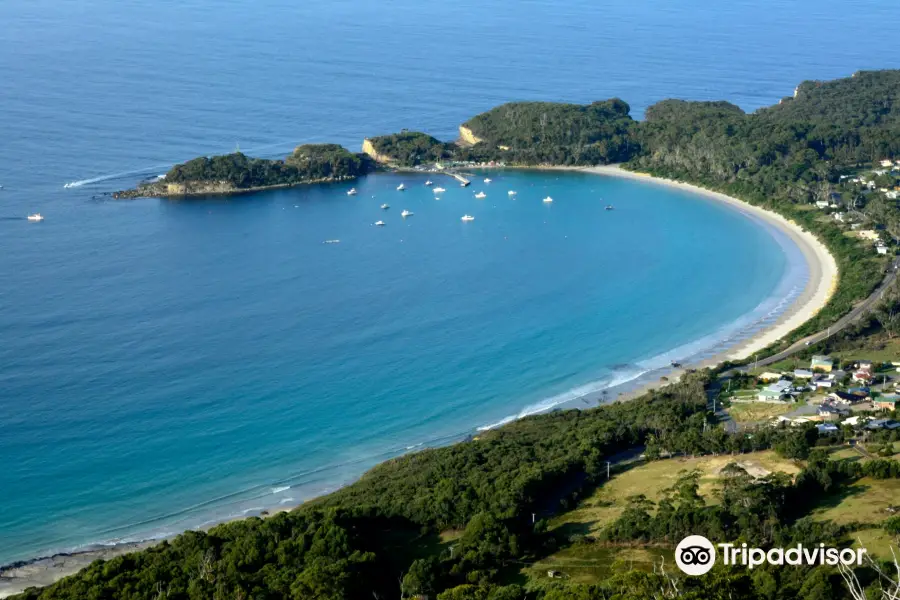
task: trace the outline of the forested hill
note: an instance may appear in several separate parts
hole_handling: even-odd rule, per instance
[[[127,191],[115,194],[120,198],[147,196],[172,196],[211,193],[225,193],[313,182],[351,179],[365,174],[372,170],[373,164],[369,157],[363,154],[353,154],[338,144],[309,144],[299,146],[283,160],[251,158],[240,152],[212,157],[199,157],[173,167],[162,180]]]
[[[518,163],[587,164],[627,161],[637,149],[633,144],[635,121],[629,116],[630,106],[622,100],[616,98],[584,105],[538,102],[518,102],[501,105],[464,123],[461,129],[464,138],[471,136],[469,141],[495,151],[497,158]]]

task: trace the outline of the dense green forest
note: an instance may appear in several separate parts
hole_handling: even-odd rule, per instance
[[[355,178],[371,171],[374,166],[370,158],[363,154],[354,154],[337,144],[310,144],[299,146],[283,160],[252,158],[240,152],[210,157],[200,157],[172,167],[161,181],[139,187],[135,190],[116,193],[116,197],[125,198],[147,195],[168,195],[167,184],[180,184],[188,187],[206,184],[222,184],[233,190],[244,190],[271,186],[290,185],[312,182]]]
[[[404,131],[400,133],[368,138],[367,141],[378,154],[389,158],[394,162],[407,166],[433,163],[452,158],[455,154],[456,148],[453,144],[444,142],[424,133]]]
[[[375,467],[354,484],[288,513],[220,525],[207,532],[189,532],[151,549],[102,562],[46,588],[29,590],[20,597],[30,600],[95,599],[183,599],[324,600],[427,596],[433,600],[643,600],[647,598],[817,600],[847,597],[843,579],[832,567],[742,570],[718,567],[702,578],[681,578],[671,565],[650,571],[621,565],[600,583],[556,581],[535,588],[517,577],[520,569],[560,550],[578,546],[671,548],[686,532],[743,541],[766,548],[800,542],[846,544],[854,528],[813,518],[818,502],[846,494],[861,480],[900,479],[900,462],[832,460],[827,453],[842,437],[820,438],[815,427],[763,428],[728,433],[706,408],[710,372],[692,372],[680,381],[630,402],[528,417],[456,445],[408,454]],[[781,213],[822,238],[838,260],[842,279],[832,302],[806,329],[818,327],[843,313],[881,279],[885,261],[812,206],[815,201],[853,193],[842,187],[840,176],[885,157],[900,157],[900,71],[883,71],[831,82],[806,82],[780,104],[749,114],[726,102],[663,101],[647,109],[645,121],[632,121],[626,104],[616,99],[584,106],[525,103],[503,105],[466,123],[481,143],[457,146],[411,132],[370,139],[375,150],[406,166],[438,161],[502,161],[508,164],[591,164],[627,161],[627,167],[720,190]],[[548,524],[606,483],[607,462],[642,453],[647,461],[668,460],[667,456],[734,456],[712,497],[701,495],[698,473],[686,472],[658,499],[635,495],[627,508],[596,536],[568,536]],[[238,154],[191,161],[172,169],[165,181],[225,180],[241,187],[359,175],[372,167],[369,162],[336,146],[302,146],[284,161],[261,161]],[[811,351],[829,351],[900,335],[900,296],[895,288],[873,314]],[[742,453],[770,449],[801,467],[797,475],[752,476],[736,462]],[[897,204],[876,191],[851,198],[855,206],[881,226],[900,229]],[[856,571],[871,598],[879,597],[876,575],[867,566]],[[884,530],[900,536],[900,522],[885,517]]]

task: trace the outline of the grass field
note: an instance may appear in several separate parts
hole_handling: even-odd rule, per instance
[[[623,473],[615,474],[611,480],[600,487],[589,497],[582,501],[576,509],[558,516],[550,522],[550,529],[564,528],[563,533],[582,534],[595,533],[619,516],[628,503],[627,497],[643,494],[652,500],[658,499],[663,491],[674,484],[682,471],[700,470],[702,474],[700,492],[710,504],[716,502],[713,493],[717,486],[719,472],[730,463],[737,462],[755,476],[761,476],[777,471],[793,474],[799,473],[799,467],[793,462],[780,457],[772,451],[767,451],[733,456],[727,455],[669,459],[640,464]]]
[[[769,421],[780,415],[790,412],[800,406],[795,403],[778,403],[756,402],[742,402],[738,403],[734,403],[726,411],[737,424],[756,423],[763,421]]]
[[[900,480],[896,479],[877,480],[870,478],[863,478],[858,481],[842,489],[842,493],[824,498],[820,507],[813,512],[813,516],[818,519],[831,520],[838,524],[863,523],[878,525],[891,515],[886,512],[886,508],[891,505],[900,504]]]
[[[547,584],[562,580],[568,583],[596,583],[613,575],[616,571],[635,569],[650,571],[662,561],[675,569],[673,551],[667,548],[645,547],[618,547],[593,544],[577,544],[522,569],[521,574],[525,576],[529,583],[528,588],[533,589],[542,587]],[[547,573],[552,570],[561,574],[561,579],[550,579]]]
[[[664,490],[672,486],[683,471],[701,470],[700,492],[709,504],[717,503],[715,495],[721,470],[730,463],[737,462],[755,477],[778,471],[794,475],[800,468],[792,461],[783,459],[771,451],[739,455],[706,456],[695,458],[678,458],[642,463],[626,471],[613,475],[612,479],[580,503],[578,507],[551,520],[550,529],[566,536],[597,534],[605,526],[617,518],[626,507],[630,496],[643,494],[652,500],[658,500]],[[612,570],[623,567],[652,570],[653,565],[664,559],[666,565],[675,568],[671,549],[659,547],[610,546],[592,543],[576,543],[520,570],[519,577],[527,579],[529,587],[541,587],[559,580],[547,577],[547,570],[561,571],[564,581],[586,583],[597,582],[609,576]]]

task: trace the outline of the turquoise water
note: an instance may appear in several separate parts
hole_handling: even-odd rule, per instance
[[[332,140],[357,148],[363,137],[409,127],[451,138],[459,122],[502,101],[523,99],[587,101],[618,95],[631,102],[636,114],[664,96],[731,100],[748,109],[775,102],[803,79],[840,77],[860,68],[891,67],[893,2],[734,2],[724,6],[675,7],[671,3],[518,1],[437,3],[287,2],[36,0],[0,3],[0,67],[4,89],[0,107],[0,461],[0,563],[96,543],[156,536],[301,499],[345,483],[379,460],[423,445],[444,443],[516,416],[560,406],[587,406],[611,386],[650,376],[672,359],[707,353],[772,319],[807,278],[794,249],[778,235],[730,208],[654,185],[561,173],[494,173],[484,201],[451,184],[440,202],[413,176],[378,175],[357,183],[359,197],[346,197],[346,186],[319,186],[224,200],[107,202],[102,196],[195,155],[240,149],[263,155],[282,155],[298,142]],[[48,218],[39,225],[22,218],[37,210]],[[401,178],[411,189],[401,196],[394,189]],[[404,207],[417,213],[405,222],[398,215]]]

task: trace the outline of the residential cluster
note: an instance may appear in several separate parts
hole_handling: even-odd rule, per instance
[[[765,384],[756,394],[756,401],[775,403],[789,403],[808,399],[808,404],[797,404],[805,409],[777,417],[773,422],[774,426],[786,423],[793,425],[816,423],[821,435],[835,434],[843,424],[861,430],[900,429],[900,423],[888,418],[879,418],[878,413],[894,413],[900,401],[900,361],[876,364],[868,360],[849,361],[841,365],[829,356],[817,355],[812,357],[809,368],[800,368],[787,372],[764,372],[756,378]]]
[[[841,175],[840,180],[842,192],[831,191],[826,198],[819,200],[815,203],[819,209],[828,210],[830,215],[838,222],[846,224],[861,239],[872,242],[876,252],[883,255],[892,254],[887,241],[879,230],[867,229],[865,216],[859,209],[860,202],[865,203],[865,198],[870,194],[877,192],[892,200],[900,199],[900,161],[886,158],[876,162],[877,167],[854,175]]]

